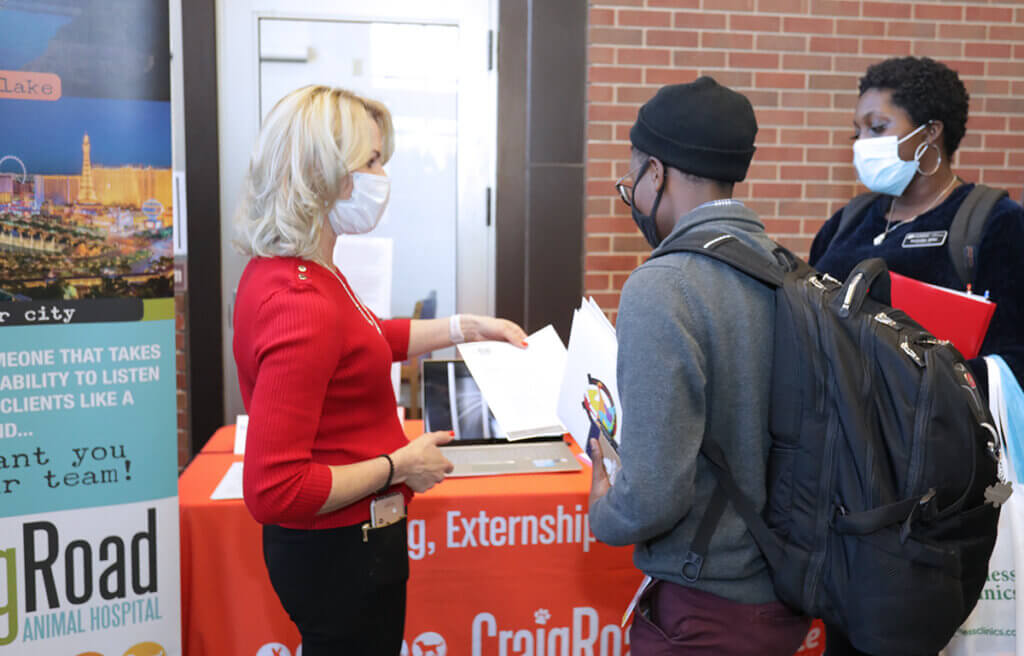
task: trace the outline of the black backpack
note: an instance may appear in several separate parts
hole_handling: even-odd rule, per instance
[[[949,344],[930,335],[904,313],[888,306],[889,279],[884,261],[876,258],[859,263],[845,284],[820,273],[779,245],[774,252],[777,263],[728,233],[704,233],[682,238],[660,254],[683,251],[711,256],[776,289],[776,312],[773,363],[767,505],[760,514],[732,477],[726,456],[710,436],[705,436],[700,452],[712,464],[718,483],[681,569],[684,580],[697,581],[714,529],[729,501],[743,518],[769,564],[776,594],[788,605],[842,629],[856,649],[880,656],[933,654],[943,648],[974,607],[984,585],[997,530],[999,506],[1010,494],[997,472],[999,438],[965,359]]]
[[[1004,197],[1009,196],[1005,190],[991,187],[978,183],[968,194],[960,205],[951,223],[947,238],[947,253],[965,289],[973,288],[977,259],[977,253],[986,222],[994,206]],[[843,209],[837,229],[831,241],[834,242],[839,236],[852,229],[859,221],[868,208],[882,194],[874,192],[867,192],[854,197]]]

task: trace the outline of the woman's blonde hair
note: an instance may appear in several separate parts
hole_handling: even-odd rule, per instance
[[[280,100],[265,118],[249,164],[241,203],[235,218],[236,235],[234,243],[244,254],[263,257],[279,256],[316,257],[324,215],[348,185],[351,172],[368,164],[376,147],[371,124],[376,121],[381,134],[381,161],[386,164],[393,151],[393,129],[390,113],[383,104],[359,96],[347,90],[318,85],[312,85],[295,90]]]

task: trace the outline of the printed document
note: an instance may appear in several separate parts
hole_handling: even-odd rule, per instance
[[[558,417],[557,403],[566,361],[566,349],[553,327],[549,325],[527,338],[528,347],[524,349],[506,343],[493,341],[460,344],[458,349],[496,419],[511,441],[539,436],[563,434],[565,429]]]

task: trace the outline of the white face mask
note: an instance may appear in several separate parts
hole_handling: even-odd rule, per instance
[[[352,177],[352,190],[350,198],[337,201],[328,214],[329,221],[336,234],[362,234],[371,231],[378,225],[388,201],[390,192],[390,180],[387,176],[358,172],[353,172]]]
[[[919,160],[929,145],[924,141],[916,148],[914,160],[904,161],[899,157],[898,146],[928,125],[923,124],[901,139],[891,136],[858,139],[854,144],[854,164],[861,182],[872,191],[899,197],[906,188],[919,168]]]

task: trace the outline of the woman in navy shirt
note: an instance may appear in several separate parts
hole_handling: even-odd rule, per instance
[[[811,248],[809,261],[815,268],[843,280],[860,260],[881,256],[892,271],[932,284],[964,290],[948,249],[948,234],[954,215],[974,185],[961,179],[953,170],[950,162],[966,131],[969,96],[957,73],[941,63],[928,58],[903,57],[889,59],[869,67],[859,86],[860,96],[854,115],[854,162],[861,182],[870,190],[882,193],[867,209],[855,225],[838,232],[842,210],[831,217],[817,234]],[[1003,357],[1020,382],[1024,381],[1024,208],[1008,198],[1002,198],[991,210],[977,251],[974,292],[987,295],[997,306],[978,358],[969,361],[980,385],[987,391],[987,374],[982,356],[995,353]]]

